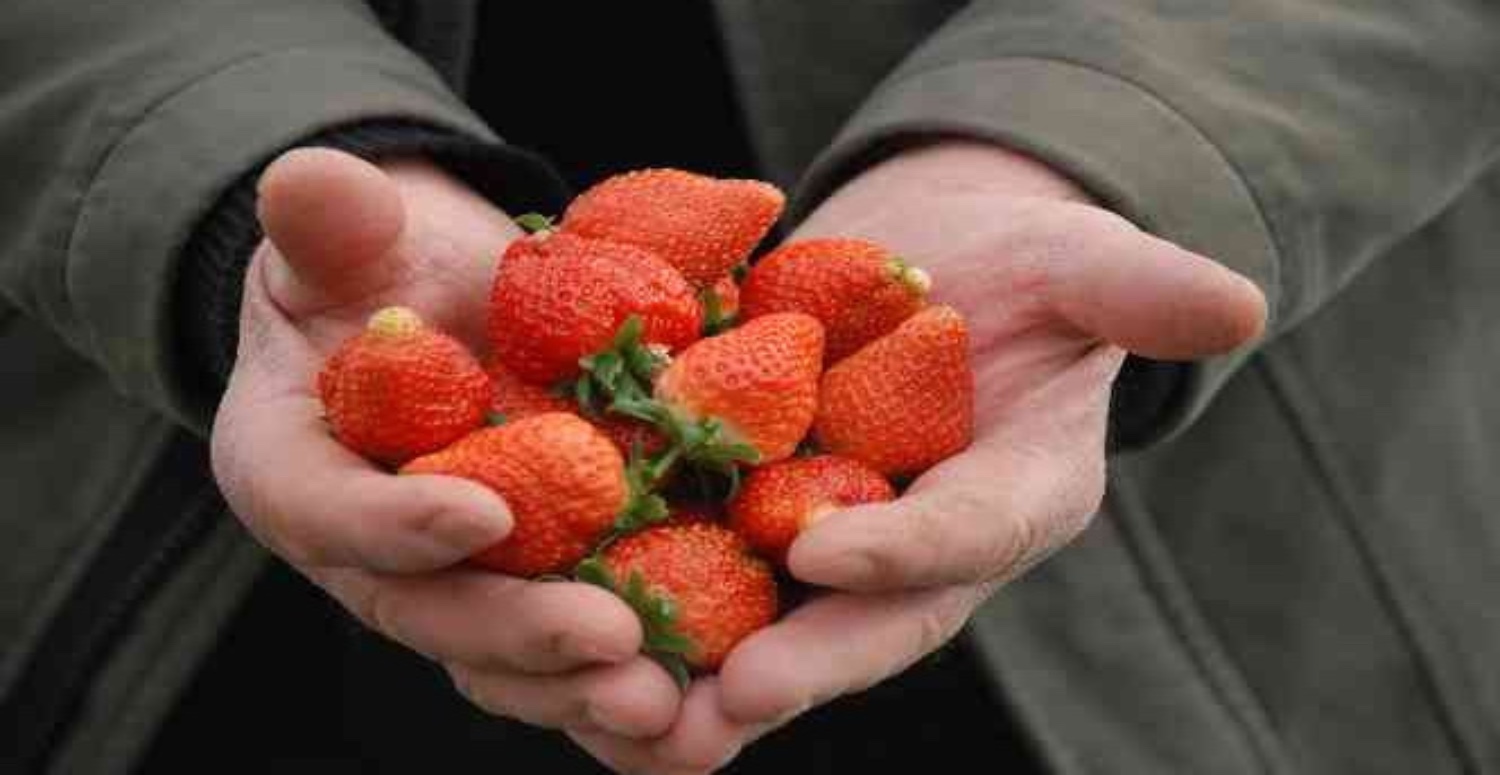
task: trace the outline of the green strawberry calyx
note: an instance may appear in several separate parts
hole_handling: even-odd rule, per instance
[[[575,567],[574,576],[576,580],[609,590],[621,598],[637,615],[642,625],[643,637],[642,651],[668,671],[681,688],[685,688],[690,680],[688,660],[696,650],[696,644],[679,629],[677,605],[668,597],[650,590],[640,572],[634,569],[622,586],[607,565],[596,555],[583,560]]]
[[[581,410],[592,416],[599,416],[602,402],[613,402],[622,399],[645,399],[649,397],[652,383],[655,377],[670,361],[661,349],[643,342],[644,324],[639,316],[631,315],[621,325],[608,348],[580,359],[579,364],[583,372],[573,384],[575,398]]]
[[[663,481],[679,461],[727,476],[730,481],[730,494],[737,492],[739,476],[738,463],[759,463],[761,453],[752,446],[736,440],[721,419],[713,416],[688,417],[652,397],[652,382],[668,362],[667,356],[641,341],[643,326],[639,317],[631,316],[622,324],[609,348],[579,361],[583,372],[573,386],[574,396],[583,413],[597,417],[603,411],[640,420],[653,426],[669,440],[669,447],[651,460],[648,484],[653,489]]]
[[[699,295],[704,310],[703,333],[705,337],[718,335],[732,328],[736,322],[736,316],[724,313],[722,299],[713,286],[702,288]]]
[[[551,217],[533,212],[520,215],[514,218],[514,222],[521,228],[529,234],[535,234],[554,231],[555,220]]]
[[[629,492],[629,499],[626,506],[617,517],[613,529],[613,535],[610,539],[630,534],[667,519],[669,512],[666,500],[655,492],[676,458],[665,455],[649,456],[642,455],[638,442],[632,448],[625,471]]]

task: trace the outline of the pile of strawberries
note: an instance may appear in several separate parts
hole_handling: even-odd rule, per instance
[[[833,510],[896,498],[894,486],[966,447],[972,438],[973,386],[965,322],[952,308],[927,304],[928,277],[876,244],[855,238],[807,239],[785,244],[748,265],[749,257],[781,214],[785,197],[769,184],[657,168],[612,177],[575,198],[558,224],[535,215],[517,220],[532,233],[510,245],[498,265],[491,293],[488,364],[404,307],[382,309],[326,362],[317,384],[333,434],[348,448],[404,474],[444,474],[482,482],[507,500],[515,526],[506,538],[469,559],[477,566],[532,579],[574,578],[612,589],[638,612],[646,633],[645,650],[679,675],[716,669],[737,642],[777,618],[788,546],[810,523]]]

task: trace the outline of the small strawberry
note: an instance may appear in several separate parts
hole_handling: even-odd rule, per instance
[[[460,342],[426,325],[414,311],[403,307],[389,307],[372,314],[365,330],[346,341],[328,358],[317,378],[317,389],[334,436],[347,447],[369,459],[394,466],[447,445],[482,425],[490,399],[490,381],[477,361]]]
[[[560,412],[577,413],[580,409],[571,399],[557,395],[546,389],[521,380],[498,362],[493,362],[487,370],[494,384],[494,399],[491,406],[492,416],[502,421],[512,421],[547,412]],[[648,455],[661,451],[666,445],[666,439],[650,425],[637,419],[613,415],[584,417],[597,428],[626,456],[635,450]]]
[[[637,505],[627,479],[624,459],[612,443],[592,426],[572,413],[545,413],[477,431],[441,451],[413,460],[401,469],[401,474],[439,474],[468,478],[490,487],[505,499],[513,518],[513,529],[504,539],[470,558],[478,566],[526,578],[568,571],[614,528],[617,518],[624,519]]]
[[[799,534],[814,521],[831,512],[859,504],[893,500],[895,489],[877,472],[855,460],[835,455],[820,455],[815,457],[793,458],[754,469],[747,477],[737,496],[728,504],[729,526],[761,554],[784,566],[787,550]]]
[[[924,271],[910,266],[880,245],[865,240],[844,238],[817,238],[787,243],[761,258],[750,271],[741,290],[744,317],[748,319],[775,312],[797,311],[817,317],[825,327],[827,340],[825,356],[829,363],[834,363],[890,331],[925,306],[930,280]]]
[[[502,259],[491,292],[489,335],[497,359],[523,380],[544,386],[579,375],[579,359],[607,348],[618,329],[632,315],[642,320],[644,342],[671,351],[685,346],[700,337],[703,310],[694,290],[670,264],[639,248],[545,230],[513,242]]]
[[[831,367],[822,378],[814,436],[824,450],[857,459],[887,476],[914,475],[967,447],[973,436],[974,389],[966,326],[961,314],[947,306],[932,306],[914,315],[893,331]]]
[[[746,260],[780,215],[785,203],[785,195],[772,185],[754,180],[723,180],[675,169],[650,169],[626,173],[606,179],[579,195],[566,210],[560,227],[564,232],[634,245],[652,251],[677,268],[697,288],[711,287],[737,264]]]
[[[709,447],[721,441],[745,454],[740,458],[755,464],[764,464],[790,456],[809,429],[816,410],[817,383],[822,363],[823,339],[822,327],[815,318],[798,313],[782,313],[763,316],[718,336],[701,340],[682,352],[655,380],[654,401],[666,410],[645,413],[664,424],[673,440],[685,446],[684,455],[692,460],[700,447],[711,456]]]
[[[779,607],[778,592],[771,570],[735,533],[718,524],[701,520],[657,525],[608,545],[600,557],[581,562],[576,574],[581,580],[613,590],[636,610],[643,623],[645,650],[685,682],[687,666],[702,671],[716,671],[736,644],[774,620]]]

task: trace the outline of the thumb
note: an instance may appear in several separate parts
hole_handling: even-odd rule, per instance
[[[1212,260],[1135,229],[1127,223],[1102,223],[1098,233],[1078,242],[1089,246],[1062,265],[1051,289],[1051,303],[1070,322],[1093,335],[1142,356],[1164,360],[1188,360],[1230,351],[1260,337],[1266,325],[1267,304],[1263,293],[1252,281]]]
[[[380,168],[344,152],[310,148],[289,151],[274,161],[263,174],[258,185],[258,216],[267,237],[276,249],[267,259],[266,280],[271,297],[294,317],[360,299],[391,285],[400,269],[392,249],[405,226],[405,208],[395,183]]]

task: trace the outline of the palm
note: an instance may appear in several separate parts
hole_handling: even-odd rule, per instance
[[[677,723],[667,737],[648,745],[597,734],[575,734],[575,740],[618,767],[704,773],[759,735],[817,704],[886,679],[948,640],[993,590],[1060,546],[1084,527],[1102,495],[1105,469],[1104,441],[1111,384],[1127,350],[1161,358],[1191,358],[1235,347],[1258,332],[1263,304],[1253,286],[1214,263],[1138,231],[1123,219],[1096,207],[1067,181],[1029,161],[986,147],[929,164],[924,160],[875,168],[825,202],[793,236],[858,236],[881,242],[933,276],[934,300],[956,307],[969,321],[976,390],[976,437],[969,448],[925,473],[894,503],[858,507],[823,519],[795,543],[788,558],[794,576],[829,589],[739,646],[717,677],[692,686]]]

